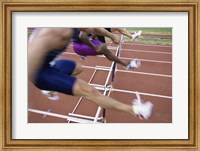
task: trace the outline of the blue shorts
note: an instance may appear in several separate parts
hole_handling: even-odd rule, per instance
[[[55,91],[67,94],[69,95],[73,95],[73,87],[75,83],[76,79],[76,77],[71,76],[76,67],[76,63],[74,61],[66,60],[56,60],[54,65],[49,65],[49,64],[42,67],[38,72],[36,77],[35,86],[43,90]]]

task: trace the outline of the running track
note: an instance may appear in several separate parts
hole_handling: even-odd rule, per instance
[[[125,40],[120,51],[120,58],[127,61],[133,58],[138,58],[141,60],[142,66],[138,69],[131,71],[124,70],[120,65],[117,65],[117,69],[115,74],[115,78],[112,84],[112,89],[108,95],[124,103],[131,104],[132,100],[136,98],[135,92],[138,91],[144,101],[151,101],[154,105],[154,110],[152,118],[148,120],[140,120],[127,113],[115,111],[106,110],[106,122],[109,123],[172,123],[172,47],[170,46],[149,45],[134,43],[127,43]],[[28,84],[29,89],[28,92],[28,106],[29,110],[28,115],[28,123],[71,123],[69,117],[76,119],[76,116],[69,116],[69,113],[92,117],[95,117],[98,107],[97,105],[87,100],[82,99],[76,110],[74,109],[77,103],[80,99],[79,97],[69,96],[63,94],[59,94],[60,98],[58,101],[52,101],[45,97],[30,81]],[[86,60],[81,60],[73,51],[72,45],[70,45],[69,49],[58,58],[71,59],[83,64],[84,70],[78,77],[83,79],[92,85],[97,86],[99,89],[104,85],[108,75],[110,67],[112,63],[102,56],[94,57],[87,57]],[[106,43],[114,55],[116,52],[117,45],[110,43]],[[81,122],[84,122],[85,118],[81,116]],[[111,81],[109,77],[108,85],[111,85]],[[102,109],[99,116],[102,117]],[[158,35],[162,38],[166,36]],[[98,69],[94,74],[95,68]]]

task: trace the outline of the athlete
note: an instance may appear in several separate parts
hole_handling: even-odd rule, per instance
[[[61,60],[55,60],[54,64],[50,64],[54,59],[66,49],[66,45],[70,42],[73,34],[73,29],[69,28],[40,28],[33,33],[31,41],[28,44],[28,77],[30,81],[32,81],[35,86],[40,89],[44,90],[61,92],[67,95],[81,96],[95,103],[103,108],[108,109],[122,111],[141,117],[145,119],[149,119],[151,117],[153,106],[150,102],[140,103],[135,102],[131,105],[125,104],[110,97],[105,96],[93,87],[83,80],[80,79],[75,76],[82,71],[81,66],[74,61],[65,59]]]
[[[142,35],[142,31],[141,30],[137,32],[136,32],[132,35],[131,33],[126,30],[122,28],[105,28],[106,30],[112,33],[113,32],[118,32],[123,35],[127,36],[129,38],[134,42],[138,37]],[[100,41],[104,43],[106,43],[105,36],[99,35],[97,36]]]
[[[126,68],[128,70],[132,69],[139,68],[141,64],[140,60],[136,59],[134,59],[131,61],[125,62],[110,52],[107,47],[106,44],[103,43],[97,39],[90,39],[87,32],[84,31],[86,30],[79,28],[77,28],[73,31],[75,31],[73,35],[73,48],[75,52],[79,55],[84,57],[88,56],[92,56],[103,55],[108,59],[111,61],[113,61],[120,64]],[[106,35],[107,35],[108,31],[102,28],[99,28],[103,31],[99,34]]]

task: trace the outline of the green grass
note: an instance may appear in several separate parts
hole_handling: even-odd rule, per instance
[[[143,32],[143,34],[147,34],[164,35],[172,35],[172,28],[127,28],[126,30],[130,32],[131,33],[138,32],[136,31],[142,30]],[[172,45],[172,39],[166,38],[156,38],[144,37],[142,36],[138,38],[137,37],[136,42],[141,43],[147,44],[158,45]],[[129,38],[125,38],[125,42],[126,41],[130,42],[132,40]]]
[[[135,40],[137,41],[135,42],[148,44],[155,45],[172,45],[172,40],[170,39],[166,39],[152,38],[145,38],[141,37]],[[126,40],[129,41],[131,40]]]
[[[151,34],[157,34],[168,35],[172,35],[172,28],[126,28],[126,30],[132,33],[136,31],[142,30],[144,32],[142,33]]]

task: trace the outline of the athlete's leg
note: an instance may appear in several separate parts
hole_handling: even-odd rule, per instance
[[[129,64],[129,62],[125,62],[120,59],[109,51],[106,46],[106,45],[101,43],[100,41],[96,40],[91,40],[92,43],[96,46],[102,47],[99,49],[95,50],[88,46],[89,45],[81,44],[74,44],[74,51],[78,54],[82,56],[92,56],[101,55],[105,55],[107,59],[110,59],[108,60],[113,61],[122,65],[125,67]]]
[[[75,76],[79,74],[83,71],[83,68],[81,64],[76,62],[76,66],[72,74],[70,75]]]
[[[141,30],[137,32],[134,32],[136,33],[132,35],[131,33],[126,30],[122,28],[112,28],[112,32],[117,31],[122,34],[132,39],[132,41],[135,41],[137,37],[138,38],[140,35],[141,37],[142,31]]]
[[[93,33],[98,35],[105,36],[109,38],[115,43],[119,44],[120,42],[120,38],[119,37],[115,35],[103,28],[84,28],[80,29],[88,33]]]
[[[120,28],[112,28],[112,32],[115,31],[117,31],[123,35],[128,36],[126,37],[132,38],[132,34],[125,30],[126,29]]]
[[[60,71],[60,67],[62,66],[52,67],[48,66],[39,70],[39,71],[36,77],[37,77],[35,81],[34,82],[35,86],[42,90],[53,91],[59,92],[71,95],[73,95],[72,88],[76,80],[76,77],[75,77],[70,74],[68,74],[68,72],[72,73],[74,71],[73,69],[75,68],[76,64],[71,64],[70,69],[68,70],[63,70],[62,72],[62,68]],[[67,67],[63,68],[66,69]],[[64,61],[63,59],[62,61]]]
[[[87,99],[91,101],[104,108],[109,109],[117,110],[127,112],[131,114],[134,114],[132,107],[132,105],[128,105],[120,102],[110,97],[105,96],[103,95],[97,90],[91,86],[89,85],[84,81],[80,79],[77,79],[73,88],[73,94],[76,96],[82,96],[82,97]]]
[[[57,60],[55,61],[55,65],[51,67],[53,67],[53,68],[61,73],[63,73],[69,75],[74,75],[72,76],[79,74],[83,71],[82,65],[78,63],[71,60],[61,59],[62,60]]]
[[[63,74],[67,76],[70,75],[74,76],[81,73],[83,70],[82,66],[80,65],[82,64],[76,63],[74,61],[62,59],[63,60],[56,60],[54,61],[54,65],[50,65],[52,66],[47,68],[49,68],[52,69],[48,71],[49,77],[51,77],[51,73],[55,74],[53,72],[54,70],[58,72],[59,74]],[[50,100],[58,100],[59,98],[58,93],[55,91],[49,91],[47,90],[51,90],[53,89],[48,89],[45,87],[46,90],[41,90],[42,94],[46,95]],[[58,80],[53,76],[52,75],[52,79],[47,79],[45,80],[50,80],[51,82],[55,82],[55,80]],[[42,89],[39,83],[38,85],[37,83],[38,87],[40,86],[40,89]],[[44,71],[43,74],[40,75],[45,75],[45,73]],[[43,77],[44,76],[39,77],[42,79]],[[67,77],[61,77],[65,79]],[[57,87],[56,83],[55,86],[56,87]],[[45,81],[43,80],[42,80],[43,82]],[[49,88],[51,88],[50,86]],[[64,85],[64,82],[63,83]]]
[[[97,38],[97,40],[101,41],[102,43],[106,43],[106,41],[105,36],[103,36],[97,35],[98,40]],[[109,32],[111,32],[111,28],[103,28],[105,29]]]
[[[120,42],[120,38],[112,33],[103,28],[94,28],[95,32],[96,32],[111,39],[114,43],[119,44]]]
[[[125,62],[118,57],[113,54],[107,49],[106,45],[103,45],[101,51],[97,53],[99,54],[102,54],[111,61],[113,61],[120,64],[126,68],[127,70],[136,69],[134,68],[138,68],[142,65],[141,64],[140,60],[136,59],[131,60],[127,62]]]
[[[97,51],[98,49],[96,50],[85,44],[75,43],[73,45],[74,52],[81,56],[95,56],[97,55]],[[100,46],[101,45],[103,44],[98,40],[90,40],[91,43],[96,47]]]
[[[110,97],[105,96],[103,95],[97,90],[93,87],[89,85],[84,81],[75,77],[71,76],[69,76],[61,72],[56,71],[55,69],[51,67],[46,67],[48,68],[43,69],[38,73],[37,80],[35,83],[36,86],[41,89],[55,91],[63,93],[69,95],[81,96],[91,101],[104,108],[127,112],[133,115],[135,114],[143,116],[146,119],[150,118],[152,111],[152,104],[148,103],[149,104],[136,104],[130,105],[122,103]]]
[[[132,104],[130,105],[120,102],[110,97],[105,96],[93,87],[89,85],[84,81],[80,79],[77,79],[73,87],[73,94],[76,96],[81,96],[95,103],[103,108],[108,109],[121,111],[129,113],[133,115],[138,115],[136,116],[142,119],[148,119],[151,117],[153,108],[153,104],[151,102],[147,102],[143,103],[138,100]]]
[[[113,61],[120,64],[125,67],[128,67],[126,66],[130,63],[129,62],[125,62],[120,59],[120,58],[116,56],[111,52],[110,53],[110,49],[109,51],[105,45],[103,45],[101,51],[97,53],[101,55],[103,55],[101,54],[105,55],[105,57],[111,61]]]

